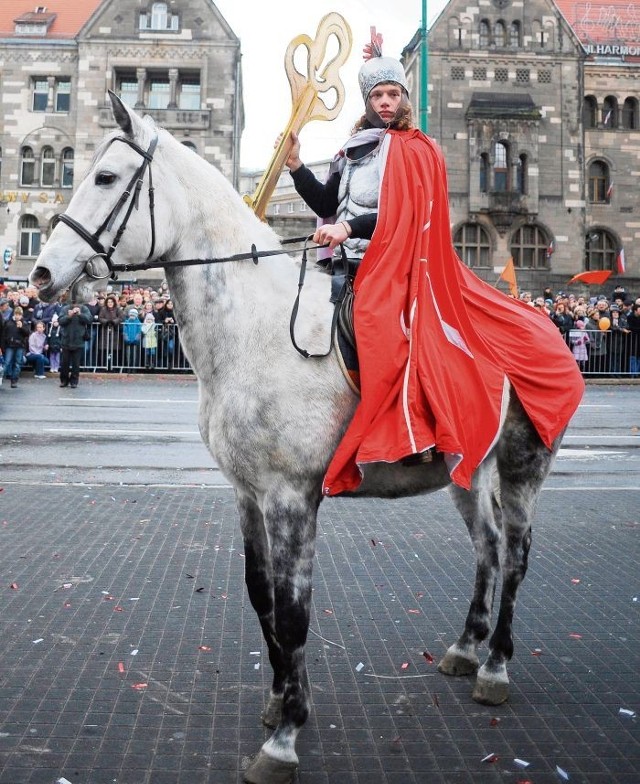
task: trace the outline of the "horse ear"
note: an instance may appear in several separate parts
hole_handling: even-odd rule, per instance
[[[108,92],[112,105],[114,117],[120,127],[124,133],[130,136],[133,136],[133,125],[132,116],[129,109],[113,91],[109,90]]]

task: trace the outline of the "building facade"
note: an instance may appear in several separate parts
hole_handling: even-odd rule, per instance
[[[640,283],[640,193],[633,186],[640,169],[640,128],[637,115],[640,84],[640,12],[625,0],[583,3],[570,0],[485,0],[476,5],[465,0],[451,0],[428,32],[428,133],[442,145],[448,167],[453,241],[459,254],[480,276],[493,282],[510,257],[514,259],[519,285],[540,292],[549,284],[561,288],[573,274],[586,270],[611,269],[615,277],[625,269],[625,281]],[[420,30],[402,53],[414,103],[419,110],[421,36]]]
[[[0,107],[0,239],[5,277],[26,278],[57,214],[65,211],[77,183],[89,166],[101,138],[115,129],[107,91],[111,90],[142,114],[147,114],[214,165],[238,187],[240,139],[244,121],[240,61],[240,42],[211,0],[172,0],[163,3],[140,0],[47,0],[48,6],[34,6],[32,1],[17,0],[0,6],[0,73],[2,100]]]

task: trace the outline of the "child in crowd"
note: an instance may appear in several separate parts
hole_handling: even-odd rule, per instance
[[[153,312],[146,312],[142,326],[142,339],[145,355],[145,365],[146,369],[154,369],[156,362],[156,355],[158,344],[158,340],[156,328],[156,320]]]
[[[47,332],[47,338],[50,367],[51,373],[58,373],[60,368],[61,348],[61,329],[58,322],[58,313],[53,313]]]
[[[34,376],[38,379],[45,379],[45,369],[50,363],[45,353],[48,347],[47,336],[45,333],[45,325],[43,321],[37,321],[33,332],[29,335],[28,344],[28,352],[26,356],[27,362],[31,362],[34,367]]]
[[[585,322],[579,319],[574,324],[574,329],[570,330],[569,335],[569,341],[572,353],[576,361],[581,372],[585,371],[588,359],[588,347],[590,340],[588,333],[585,331]]]

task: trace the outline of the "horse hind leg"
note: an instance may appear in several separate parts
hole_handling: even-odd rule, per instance
[[[244,780],[250,784],[291,784],[295,778],[298,762],[295,746],[297,735],[308,718],[310,699],[310,687],[306,668],[304,648],[308,631],[310,611],[312,566],[315,548],[316,515],[321,496],[312,492],[306,497],[295,491],[288,493],[280,488],[276,497],[266,498],[263,507],[264,522],[268,537],[273,579],[273,623],[267,627],[274,636],[274,660],[279,671],[274,670],[274,685],[268,710],[274,707],[273,719],[279,718],[274,733],[265,743],[244,774]]]
[[[560,441],[560,437],[551,451],[546,448],[516,399],[511,406],[516,408],[516,416],[507,417],[504,431],[497,448],[497,460],[500,483],[501,509],[504,542],[502,552],[502,587],[499,612],[494,631],[489,642],[489,653],[486,661],[479,670],[472,698],[481,704],[497,705],[507,700],[509,691],[507,663],[513,656],[513,643],[512,626],[518,589],[526,574],[531,543],[531,522],[542,484],[550,469]]]
[[[474,675],[478,669],[479,663],[477,649],[490,633],[491,617],[497,576],[499,571],[499,546],[500,542],[499,511],[494,497],[493,478],[495,471],[495,458],[489,456],[475,472],[471,491],[455,486],[450,487],[452,498],[466,525],[473,544],[476,556],[476,572],[473,596],[466,619],[464,629],[457,642],[450,646],[437,668],[446,675],[457,676]]]

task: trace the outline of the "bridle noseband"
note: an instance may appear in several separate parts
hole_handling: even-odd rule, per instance
[[[146,170],[149,169],[149,199],[151,230],[151,245],[147,260],[151,259],[154,253],[156,237],[154,211],[154,193],[151,164],[158,140],[157,134],[155,134],[146,151],[132,140],[121,136],[115,137],[110,141],[108,146],[117,140],[126,143],[142,157],[142,162],[131,179],[116,204],[96,231],[92,234],[80,223],[65,213],[59,215],[58,220],[73,229],[94,250],[96,255],[88,260],[80,276],[84,274],[94,279],[115,278],[115,272],[112,257],[121,239],[134,208],[138,209],[138,201]],[[123,219],[109,248],[105,249],[100,240],[100,236],[106,231],[111,231],[119,214],[127,203],[129,202]],[[101,257],[109,270],[106,275],[99,275],[93,268],[93,258]]]

